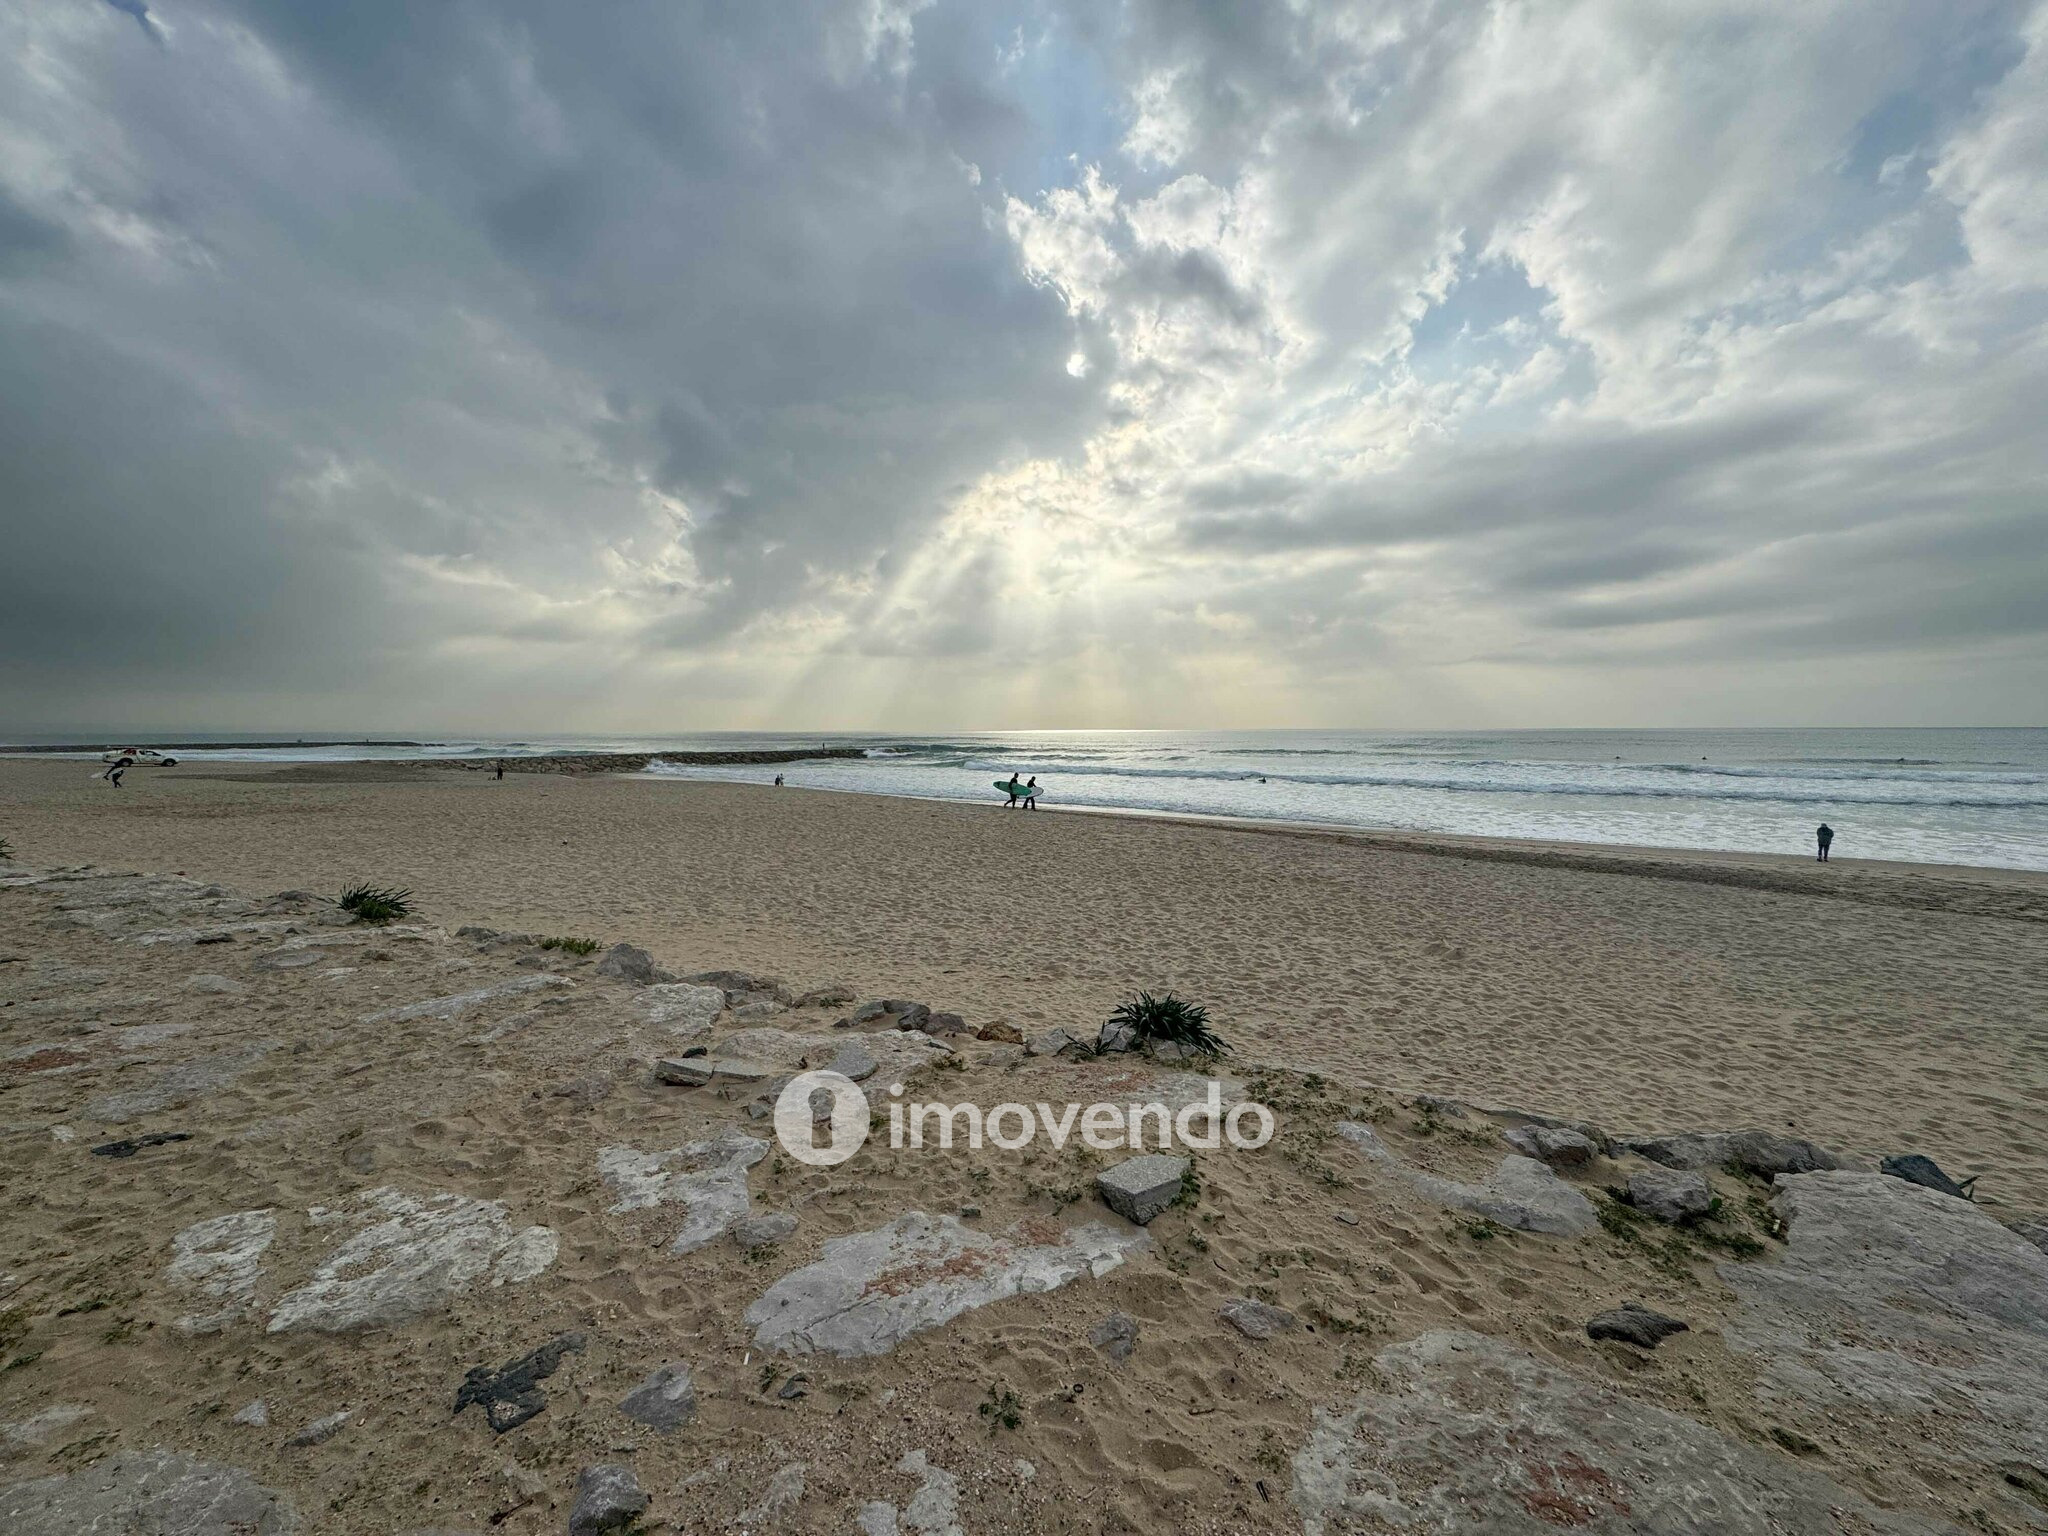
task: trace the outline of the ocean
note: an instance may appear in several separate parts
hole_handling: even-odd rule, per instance
[[[769,766],[653,765],[660,777],[770,782],[778,771],[797,786],[997,804],[994,779],[1037,775],[1048,805],[1584,842],[1785,853],[1810,852],[1817,823],[1832,824],[1840,856],[2048,870],[2048,728],[1698,730],[1029,732],[905,736],[742,734],[448,740],[405,746],[304,748],[291,743],[180,756],[250,761],[422,756],[476,758],[574,750],[671,751],[858,746],[865,757]]]

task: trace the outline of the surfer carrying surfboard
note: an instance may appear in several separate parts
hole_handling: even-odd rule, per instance
[[[1008,781],[994,781],[994,787],[1007,794],[1006,808],[1016,808],[1021,804],[1024,808],[1034,810],[1039,788],[1034,774],[1027,782],[1021,782],[1014,772]]]

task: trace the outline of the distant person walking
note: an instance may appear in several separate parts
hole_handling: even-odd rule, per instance
[[[1035,810],[1038,790],[1035,774],[1026,782],[1024,796],[1024,805],[1027,810]]]
[[[1830,848],[1835,835],[1833,830],[1827,823],[1821,823],[1817,829],[1816,835],[1817,843],[1817,862],[1828,862],[1830,858]]]

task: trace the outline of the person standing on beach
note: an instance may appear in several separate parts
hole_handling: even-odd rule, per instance
[[[1834,836],[1834,830],[1827,824],[1822,822],[1817,829],[1817,862],[1829,862],[1830,849]]]
[[[495,779],[502,782],[505,772],[505,767],[503,761],[499,759],[495,766]]]

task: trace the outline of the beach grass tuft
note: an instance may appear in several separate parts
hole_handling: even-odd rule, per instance
[[[337,905],[352,914],[361,922],[374,925],[382,925],[406,916],[411,912],[410,889],[378,887],[364,883],[347,888],[337,899]]]
[[[1228,1045],[1209,1028],[1206,1009],[1169,994],[1155,997],[1148,992],[1140,992],[1137,997],[1117,1006],[1110,1018],[1111,1025],[1129,1027],[1134,1031],[1138,1045],[1172,1043],[1202,1054],[1214,1056],[1228,1051]]]
[[[580,956],[591,954],[601,947],[599,941],[578,937],[552,936],[540,939],[538,947],[544,950],[557,950]]]

